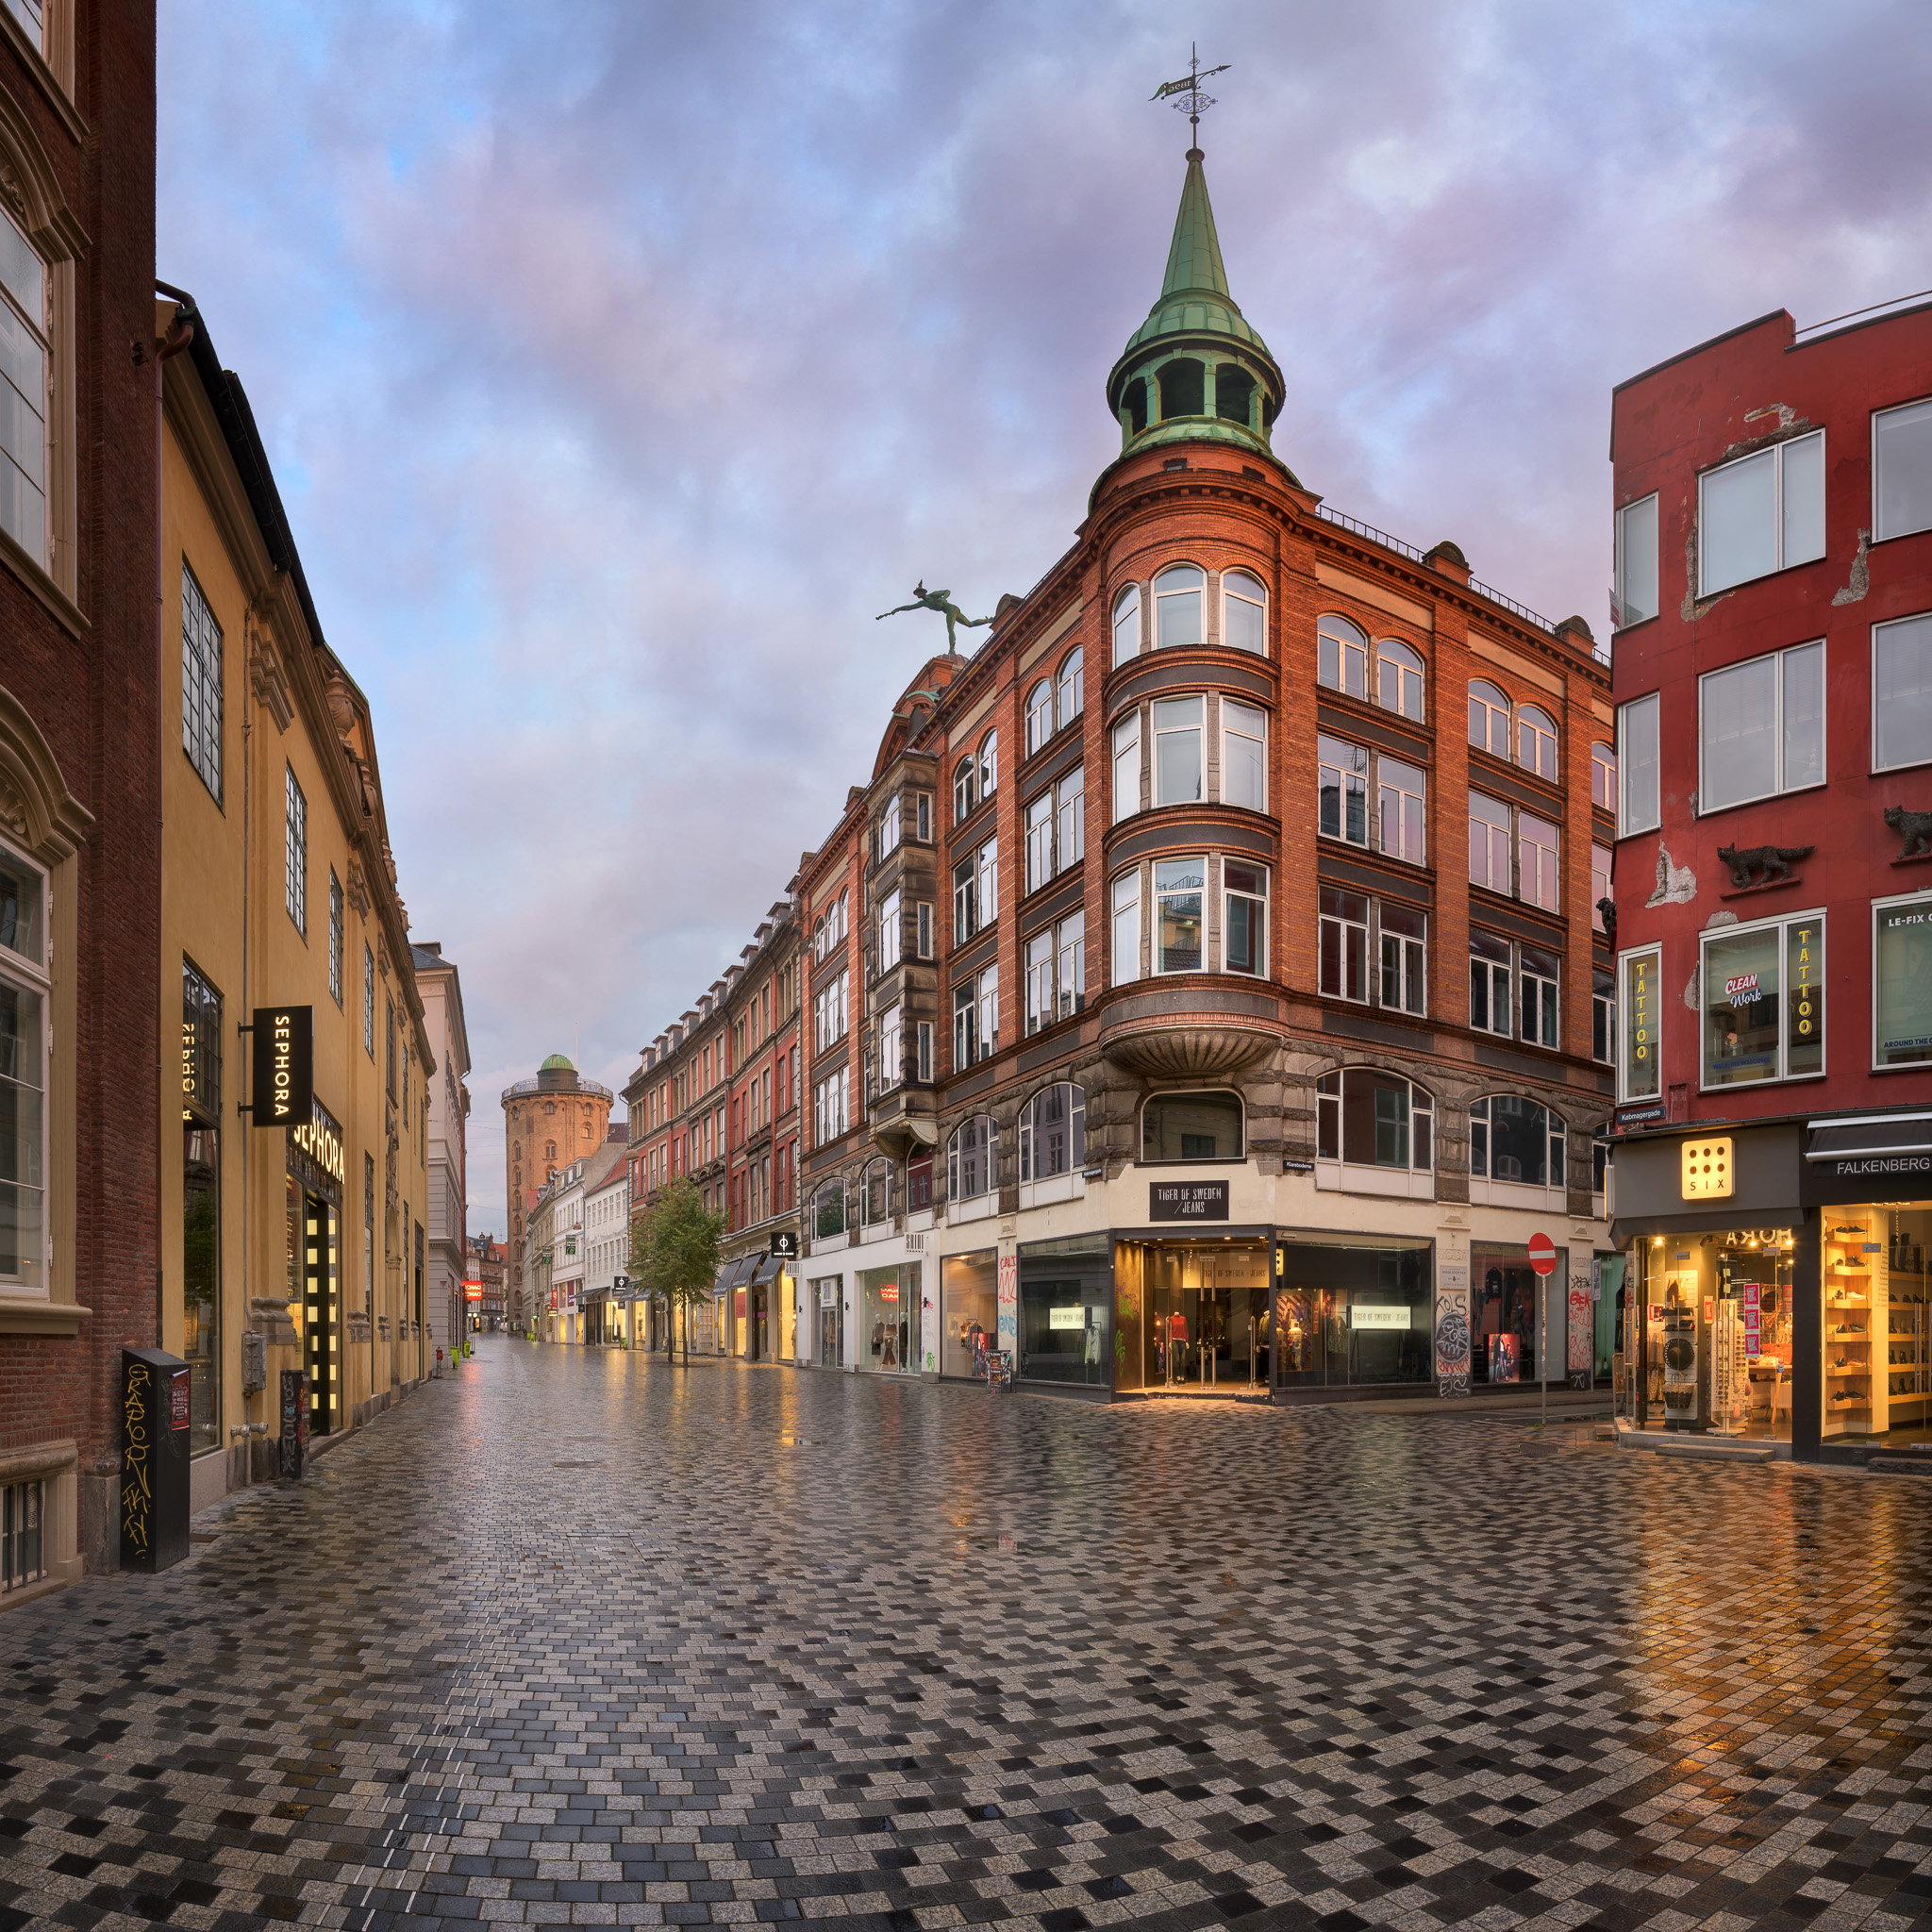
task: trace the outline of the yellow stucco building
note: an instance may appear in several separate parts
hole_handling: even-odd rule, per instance
[[[310,1442],[362,1424],[431,1370],[424,1292],[431,1058],[389,841],[368,701],[324,638],[244,391],[215,356],[203,318],[168,303],[158,313],[158,335],[192,336],[164,367],[161,543],[163,659],[159,1284],[162,1345],[192,1364],[192,1508],[278,1470],[283,1370],[307,1370]],[[313,1112],[295,1128],[255,1124],[248,1111],[254,1008],[308,1007],[313,1013]]]

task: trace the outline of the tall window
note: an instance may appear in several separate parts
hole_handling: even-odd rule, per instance
[[[1115,726],[1112,736],[1113,800],[1113,822],[1117,824],[1140,811],[1141,803],[1140,713],[1136,709]]]
[[[954,988],[954,1070],[962,1071],[997,1051],[999,1012],[997,966],[991,966],[959,983]]]
[[[812,1211],[814,1236],[821,1239],[839,1236],[845,1232],[845,1188],[842,1180],[832,1180],[822,1185],[814,1196]]]
[[[1052,927],[1048,925],[1025,941],[1024,958],[1025,1030],[1029,1035],[1053,1023],[1056,1016],[1053,993],[1054,965],[1054,936]]]
[[[1084,911],[1075,911],[1058,923],[1057,933],[1057,997],[1058,1017],[1064,1018],[1083,1008],[1085,1004],[1085,963]]]
[[[1501,690],[1486,680],[1475,680],[1470,686],[1470,717],[1469,737],[1471,743],[1502,759],[1509,757],[1509,700]]]
[[[1378,800],[1380,849],[1384,854],[1416,864],[1424,863],[1424,794],[1425,781],[1423,771],[1382,754],[1377,757]]]
[[[954,778],[955,823],[962,821],[974,809],[978,802],[978,766],[975,755],[969,754],[960,759],[956,767]]]
[[[1082,712],[1084,705],[1083,654],[1077,647],[1068,655],[1060,669],[1058,686],[1058,727],[1064,730]]]
[[[1204,610],[1206,574],[1194,565],[1180,564],[1161,572],[1154,580],[1156,646],[1161,648],[1200,644],[1205,641]]]
[[[1565,1186],[1566,1131],[1562,1119],[1536,1102],[1521,1096],[1494,1096],[1473,1105],[1470,1114],[1470,1164],[1472,1176],[1527,1186],[1556,1188]]]
[[[1607,926],[1603,908],[1604,902],[1612,900],[1612,856],[1608,849],[1593,843],[1591,848],[1591,893],[1592,927],[1598,931],[1607,931]]]
[[[979,795],[982,801],[992,794],[996,789],[998,780],[997,731],[989,731],[981,743],[978,754],[978,782]]]
[[[1701,935],[1704,1022],[1703,1086],[1709,1089],[1814,1075],[1824,1073],[1824,915],[1815,911]]]
[[[1471,958],[1471,1025],[1476,1029],[1507,1035],[1512,1032],[1511,979],[1512,958],[1510,944],[1487,934],[1472,931],[1470,938]]]
[[[1158,974],[1190,973],[1203,971],[1204,899],[1206,881],[1206,858],[1158,860],[1154,867],[1156,903],[1155,970]]]
[[[1257,867],[1224,859],[1222,864],[1223,885],[1223,950],[1224,970],[1231,974],[1265,975],[1267,949],[1267,872]]]
[[[181,576],[182,634],[182,728],[184,751],[217,802],[223,798],[223,635],[206,600],[184,558]]]
[[[1418,909],[1380,900],[1376,902],[1380,972],[1380,1005],[1419,1016],[1426,1013],[1426,914]]]
[[[183,1312],[182,1354],[190,1368],[190,1452],[195,1455],[223,1446],[219,1393],[221,1358],[221,1215],[219,1141],[221,1106],[222,997],[212,983],[184,958],[183,966],[183,1183],[181,1238]]]
[[[878,1090],[882,1092],[889,1091],[901,1085],[904,1075],[904,1050],[901,1005],[896,1002],[882,1010],[879,1021],[877,1072]]]
[[[1873,767],[1880,771],[1932,761],[1932,616],[1920,616],[1875,626],[1873,633]]]
[[[1628,627],[1658,614],[1658,548],[1657,496],[1654,493],[1617,511],[1614,537],[1614,569],[1615,582],[1613,620],[1618,628]]]
[[[1203,742],[1206,698],[1194,696],[1156,701],[1153,707],[1155,796],[1156,806],[1198,802],[1205,797],[1205,761]]]
[[[1701,813],[1775,793],[1819,785],[1824,781],[1824,645],[1815,642],[1767,655],[1704,675],[1699,681],[1701,762],[1698,803]]]
[[[1326,736],[1318,737],[1319,829],[1322,834],[1341,839],[1366,848],[1369,842],[1367,808],[1369,756],[1366,750]]]
[[[1028,803],[1024,813],[1025,869],[1025,890],[1030,892],[1053,877],[1054,801],[1052,791],[1045,791]]]
[[[1138,868],[1113,879],[1111,890],[1111,984],[1120,985],[1137,980],[1141,975],[1141,875]]]
[[[285,765],[285,896],[287,912],[300,932],[307,934],[306,884],[306,798],[291,766]]]
[[[1318,683],[1365,701],[1368,696],[1369,646],[1366,635],[1347,619],[1335,615],[1324,615],[1318,625]]]
[[[1875,1008],[1873,1066],[1876,1069],[1922,1065],[1932,1060],[1932,892],[1874,902]]]
[[[868,1164],[860,1184],[861,1220],[866,1224],[875,1224],[889,1220],[891,1212],[891,1163],[883,1158]]]
[[[1053,734],[1053,684],[1043,677],[1033,688],[1027,698],[1024,716],[1025,750],[1028,756],[1040,749]]]
[[[1559,905],[1558,854],[1558,827],[1529,813],[1518,813],[1519,897],[1524,901],[1555,911]]]
[[[1368,999],[1369,903],[1367,895],[1326,887],[1320,888],[1318,927],[1319,990],[1326,996],[1366,1003]]]
[[[1084,772],[1077,768],[1059,781],[1057,790],[1058,842],[1057,870],[1065,871],[1084,858]]]
[[[1255,810],[1267,809],[1266,713],[1257,708],[1224,696],[1220,702],[1222,732],[1222,802]]]
[[[1349,1164],[1416,1173],[1429,1173],[1433,1163],[1433,1098],[1425,1090],[1399,1076],[1371,1068],[1351,1068],[1324,1074],[1317,1081],[1317,1158]]]
[[[1070,1083],[1057,1083],[1035,1095],[1021,1111],[1019,1130],[1020,1180],[1024,1183],[1057,1177],[1082,1166],[1085,1160],[1084,1128],[1085,1089]]]
[[[1615,1019],[1614,981],[1611,974],[1598,971],[1592,974],[1592,1059],[1609,1064],[1614,1058]]]
[[[903,956],[903,927],[901,891],[896,888],[881,899],[878,919],[878,951],[877,969],[880,974],[888,972],[900,963]]]
[[[1558,1047],[1559,966],[1556,957],[1529,947],[1521,948],[1520,1005],[1521,1008],[1521,1037],[1527,1041],[1553,1049]]]
[[[1622,1025],[1621,1083],[1623,1100],[1655,1099],[1661,1094],[1659,1041],[1660,999],[1660,950],[1654,947],[1624,956],[1620,962]]]
[[[375,963],[373,949],[365,941],[364,957],[364,1033],[365,1050],[373,1060],[375,1057]]]
[[[848,1023],[848,974],[841,972],[817,988],[814,992],[815,1051],[822,1051],[844,1037]]]
[[[343,980],[344,912],[342,889],[332,865],[329,872],[329,940],[328,967],[330,994],[340,1008],[342,1005],[344,996]]]
[[[841,1068],[817,1083],[814,1088],[814,1145],[824,1145],[844,1134],[848,1129],[849,1069]]]
[[[1618,707],[1619,734],[1617,766],[1623,787],[1618,834],[1622,837],[1659,828],[1661,783],[1658,694],[1653,693]]]
[[[948,1193],[955,1200],[980,1198],[997,1186],[998,1124],[988,1115],[969,1118],[954,1134],[948,1147]]]
[[[1617,763],[1615,752],[1609,745],[1598,742],[1591,746],[1591,798],[1593,806],[1611,812],[1615,812],[1617,801]]]
[[[1263,654],[1267,651],[1266,593],[1259,580],[1246,572],[1231,571],[1222,575],[1223,605],[1222,641],[1225,647]]]
[[[1139,654],[1141,647],[1141,603],[1138,586],[1130,585],[1124,590],[1115,600],[1111,618],[1112,661],[1116,668],[1131,657]]]
[[[51,283],[48,268],[5,205],[0,202],[0,525],[41,565],[49,560],[46,500],[47,442],[46,413],[50,391]]]
[[[1524,706],[1518,711],[1518,745],[1517,763],[1553,783],[1557,779],[1557,735],[1554,721],[1538,707]]]
[[[885,803],[879,819],[877,840],[877,854],[880,858],[887,857],[900,845],[902,833],[902,802],[896,791]]]
[[[1424,662],[1417,653],[1398,641],[1384,639],[1375,645],[1377,663],[1377,701],[1382,707],[1420,723],[1424,718]]]
[[[1932,399],[1876,413],[1873,417],[1874,538],[1878,541],[1932,527]]]
[[[1708,596],[1738,584],[1824,556],[1824,434],[1820,430],[1722,465],[1699,476],[1699,595]]]
[[[1496,801],[1472,791],[1469,795],[1470,835],[1470,882],[1505,894],[1510,893],[1512,887],[1509,808]]]

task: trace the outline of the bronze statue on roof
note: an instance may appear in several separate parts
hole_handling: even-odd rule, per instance
[[[994,622],[991,618],[977,620],[969,619],[951,602],[949,590],[941,589],[928,591],[921,580],[915,587],[913,601],[879,614],[875,621],[883,621],[884,617],[922,608],[942,614],[946,619],[949,652],[957,654],[956,626],[985,627]]]

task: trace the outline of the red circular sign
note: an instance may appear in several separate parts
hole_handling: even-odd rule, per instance
[[[1557,1261],[1557,1249],[1548,1235],[1538,1233],[1533,1235],[1528,1244],[1528,1257],[1533,1268],[1540,1276],[1546,1276],[1554,1271]]]

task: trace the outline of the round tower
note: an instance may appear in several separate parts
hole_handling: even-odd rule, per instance
[[[614,1098],[609,1089],[581,1076],[568,1057],[557,1052],[544,1058],[535,1077],[515,1082],[500,1095],[505,1115],[508,1229],[505,1294],[506,1311],[514,1324],[525,1322],[534,1311],[526,1300],[532,1283],[526,1266],[525,1234],[528,1216],[543,1186],[573,1163],[592,1154],[606,1137]]]

